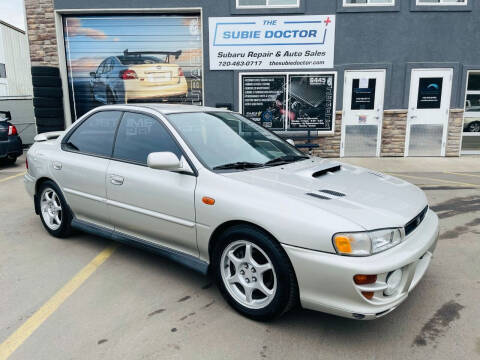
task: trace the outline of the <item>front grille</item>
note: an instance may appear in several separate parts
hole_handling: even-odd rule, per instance
[[[405,225],[405,236],[407,236],[415,230],[421,223],[423,221],[428,210],[428,204],[419,214]]]

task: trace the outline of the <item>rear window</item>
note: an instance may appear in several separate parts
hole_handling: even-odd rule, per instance
[[[94,114],[79,125],[69,137],[66,142],[67,148],[72,151],[107,157],[110,157],[112,153],[115,134],[122,112],[118,111],[102,111]]]
[[[136,65],[149,64],[153,64],[166,63],[166,56],[162,58],[150,56],[119,56],[118,58],[123,65]]]

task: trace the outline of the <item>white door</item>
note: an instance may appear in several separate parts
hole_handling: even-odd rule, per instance
[[[405,156],[445,156],[446,142],[451,97],[453,69],[412,69],[409,102],[407,120],[407,126],[405,152]]]
[[[370,156],[380,156],[381,135],[384,105],[385,79],[385,70],[359,70],[352,71],[346,70],[345,75],[342,124],[341,141],[341,157]]]

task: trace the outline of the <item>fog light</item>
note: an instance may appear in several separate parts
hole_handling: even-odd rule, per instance
[[[402,278],[403,273],[401,269],[397,269],[389,274],[387,277],[386,283],[388,287],[384,291],[384,295],[389,296],[393,295],[398,289],[400,286]]]

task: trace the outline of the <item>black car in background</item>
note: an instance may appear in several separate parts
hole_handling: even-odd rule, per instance
[[[17,157],[21,156],[23,152],[22,147],[22,142],[18,134],[17,130],[15,126],[9,122],[11,120],[11,116],[10,112],[6,111],[0,111],[0,161],[4,163],[11,164],[15,163]]]

